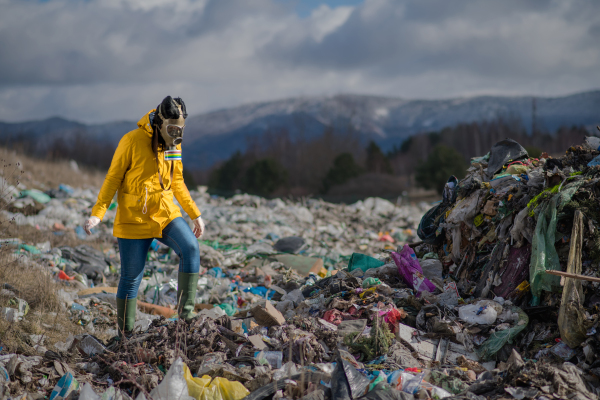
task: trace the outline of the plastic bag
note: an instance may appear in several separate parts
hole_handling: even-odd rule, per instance
[[[266,351],[254,352],[255,359],[261,364],[264,365],[270,365],[274,369],[278,369],[282,367],[283,353],[280,351]]]
[[[205,375],[201,378],[197,377],[193,377],[189,368],[185,363],[183,367],[184,373],[184,377],[187,383],[188,387],[188,394],[195,399],[200,399],[200,396],[205,388],[209,385],[212,379],[209,375]]]
[[[425,373],[415,375],[399,370],[392,373],[388,378],[388,382],[392,387],[396,389],[410,394],[414,394],[420,389]]]
[[[241,382],[233,381],[229,381],[228,379],[220,377],[216,377],[211,383],[207,389],[216,388],[221,397],[212,398],[208,397],[202,397],[201,400],[221,400],[219,399],[228,400],[239,400],[245,397],[250,394],[249,390],[244,387]]]
[[[86,382],[83,385],[79,395],[79,398],[88,400],[101,400],[100,396],[97,395],[90,384]]]
[[[525,219],[528,217],[528,213],[529,211],[527,207],[521,210],[516,216],[514,220],[513,226],[510,231],[511,240],[514,244],[520,241],[522,237],[525,237],[530,243],[532,238],[530,238],[525,229],[526,223]]]
[[[557,223],[557,214],[561,210],[563,205],[570,201],[572,197],[583,183],[583,181],[578,181],[567,185],[559,192],[552,197],[549,202],[539,206],[536,228],[532,242],[532,253],[530,267],[530,282],[533,298],[531,302],[533,307],[539,305],[540,297],[542,290],[550,291],[559,287],[560,278],[554,275],[546,274],[545,270],[561,270],[559,259],[555,246],[555,235]]]
[[[193,400],[193,397],[188,396],[188,388],[186,380],[184,376],[184,365],[185,365],[179,356],[172,365],[162,382],[157,387],[153,389],[150,395],[154,400],[167,400],[171,399],[188,400]]]
[[[100,400],[131,400],[131,399],[127,394],[120,390],[115,388],[113,385],[112,387],[110,387],[100,396]],[[80,395],[80,399],[94,399],[94,397],[88,397],[84,396],[83,391]]]
[[[429,383],[425,382],[421,384],[422,387],[432,393],[431,398],[444,398],[464,392],[468,389],[469,385],[461,380],[457,377],[448,375],[439,371],[431,370],[428,378],[426,378]]]
[[[528,176],[527,186],[531,188],[533,188],[539,190],[543,189],[545,179],[542,168],[538,167],[537,169],[534,169],[528,172],[527,176]]]
[[[434,245],[440,244],[443,239],[443,235],[441,235],[441,231],[438,231],[439,225],[444,222],[446,212],[449,206],[447,203],[441,203],[428,210],[420,221],[417,231],[418,236],[424,243]]]
[[[353,253],[349,261],[348,266],[348,271],[352,271],[359,268],[363,271],[367,271],[369,269],[374,268],[378,268],[384,265],[385,263],[379,260],[369,256],[359,253]]]
[[[374,286],[376,286],[382,284],[381,280],[377,278],[371,277],[367,277],[363,282],[362,287],[364,288],[368,288]]]
[[[511,306],[510,311],[519,315],[517,323],[512,327],[507,329],[494,332],[479,348],[476,352],[479,357],[482,361],[488,361],[507,343],[512,340],[527,326],[529,319],[526,313],[525,313],[519,308],[515,306]]]
[[[502,140],[493,145],[490,151],[490,156],[487,171],[488,179],[490,179],[499,171],[503,168],[503,166],[511,161],[515,161],[524,158],[528,157],[527,151],[518,143],[512,139],[506,139]]]
[[[516,164],[512,164],[507,168],[506,173],[513,175],[517,175],[526,174],[528,170],[528,167],[524,165]]]
[[[289,377],[290,377],[299,373],[295,363],[291,361],[290,361],[286,363],[282,366],[282,367],[274,371],[273,378],[275,381]]]
[[[20,192],[20,197],[30,197],[36,201],[37,202],[43,204],[50,202],[51,198],[51,197],[44,193],[36,189],[31,189],[29,190],[24,190]]]
[[[459,318],[466,322],[471,324],[490,325],[494,323],[498,314],[498,307],[501,311],[503,307],[493,301],[485,300],[481,300],[476,303],[463,306],[459,308]]]
[[[593,150],[600,150],[600,138],[591,136],[593,137],[586,137],[583,144],[586,148]]]
[[[240,382],[230,381],[225,378],[218,377],[211,381],[212,377],[205,375],[200,378],[192,376],[190,371],[187,365],[183,364],[184,377],[187,384],[189,396],[196,400],[239,400],[245,397],[250,393]]]
[[[331,377],[331,398],[338,400],[350,400],[359,397],[365,393],[370,382],[369,379],[356,370],[351,363],[338,357],[336,365]]]
[[[384,316],[384,321],[388,324],[389,328],[392,333],[396,333],[397,328],[398,324],[402,319],[406,318],[408,314],[401,308],[401,311],[393,307],[390,311],[379,312],[381,316]]]
[[[411,286],[418,297],[423,291],[434,292],[435,290],[435,285],[431,282],[423,275],[423,271],[412,248],[405,244],[401,252],[400,253],[392,252],[391,256],[398,268],[399,274],[407,284]]]
[[[456,191],[459,181],[453,174],[448,180],[444,187],[442,195],[443,199],[443,202],[450,204],[454,203],[456,199],[457,195]]]
[[[479,203],[483,201],[486,197],[485,193],[481,190],[476,190],[468,196],[457,202],[446,218],[446,222],[454,224],[459,224],[463,222],[471,227],[474,219],[479,212],[481,206]]]
[[[379,372],[374,372],[378,374],[374,380],[373,379],[369,385],[368,391],[369,390],[370,391],[374,389],[380,382],[386,382],[387,378],[387,375],[382,371],[377,371]]]

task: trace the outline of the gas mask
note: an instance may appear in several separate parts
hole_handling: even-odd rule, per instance
[[[157,126],[162,137],[166,145],[166,151],[172,152],[177,150],[176,146],[182,143],[185,124],[185,119],[187,116],[185,104],[180,98],[173,99],[171,96],[167,96],[157,108],[156,117],[158,117]]]

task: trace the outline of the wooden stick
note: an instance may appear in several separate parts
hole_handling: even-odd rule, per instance
[[[570,278],[589,281],[592,282],[600,282],[600,278],[596,277],[592,277],[583,275],[573,274],[561,271],[551,270],[546,270],[545,272],[549,274]]]

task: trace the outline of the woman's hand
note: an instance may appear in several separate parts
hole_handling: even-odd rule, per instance
[[[194,226],[193,231],[194,234],[196,238],[200,238],[203,234],[205,230],[205,225],[201,217],[200,216],[194,220],[193,221]]]
[[[92,216],[85,222],[84,229],[87,234],[90,235],[92,234],[91,229],[98,225],[100,223],[100,219],[98,217]]]

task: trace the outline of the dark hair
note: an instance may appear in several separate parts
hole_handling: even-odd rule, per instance
[[[181,106],[182,115],[184,119],[188,117],[184,101],[179,97],[174,99],[170,96],[166,96],[156,108],[156,112],[152,124],[153,130],[152,145],[152,149],[156,156],[157,156],[159,148],[163,150],[166,146],[164,139],[159,132],[162,126],[163,120],[159,115],[159,113],[166,119],[177,119],[180,115],[178,105]]]

